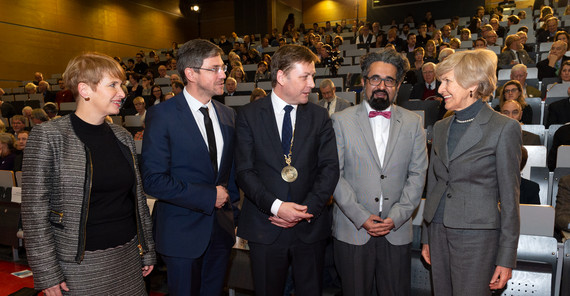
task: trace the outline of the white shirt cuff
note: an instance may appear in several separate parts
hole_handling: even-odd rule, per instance
[[[274,216],[278,216],[278,211],[280,207],[283,202],[282,200],[276,199],[273,203],[271,207],[271,212]]]

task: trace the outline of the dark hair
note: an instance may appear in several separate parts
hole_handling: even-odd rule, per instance
[[[180,76],[186,84],[187,80],[186,76],[184,72],[186,68],[199,68],[203,65],[203,60],[211,57],[220,56],[224,54],[222,49],[213,43],[207,40],[201,39],[194,39],[183,44],[178,50],[177,69]],[[199,69],[195,69],[196,72],[200,71]]]
[[[155,99],[156,99],[156,96],[154,94],[154,89],[158,88],[160,90],[160,94],[159,101],[162,102],[164,101],[164,97],[165,97],[162,91],[162,87],[158,85],[153,85],[151,88],[151,97]]]
[[[411,36],[416,36],[416,34],[412,32],[407,35],[407,39],[408,41]]]
[[[51,102],[47,102],[43,107],[43,109],[47,114],[52,113],[57,114],[58,110],[57,105],[55,103]]]
[[[382,48],[376,52],[372,52],[365,55],[360,58],[360,64],[362,76],[368,76],[369,70],[371,65],[375,62],[382,62],[390,64],[396,67],[397,72],[397,76],[396,78],[399,83],[404,80],[405,75],[410,68],[409,61],[400,54],[395,50],[391,48]]]
[[[318,57],[309,49],[306,47],[298,45],[284,45],[276,51],[273,55],[271,59],[271,67],[272,87],[275,87],[277,83],[277,72],[280,70],[286,74],[287,74],[296,63],[315,63],[319,61]]]
[[[175,85],[176,87],[177,88],[183,89],[184,88],[184,84],[181,82],[177,80],[173,81],[172,84],[173,88]]]
[[[525,166],[527,162],[528,157],[528,153],[527,149],[523,146],[521,146],[521,156],[520,171],[522,171]]]

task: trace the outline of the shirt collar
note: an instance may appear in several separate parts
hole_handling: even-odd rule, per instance
[[[205,106],[209,108],[213,107],[210,99],[205,105],[203,104],[187,92],[186,88],[183,88],[183,93],[186,100],[189,106],[192,111],[197,112],[200,108]]]
[[[289,104],[287,103],[277,95],[276,94],[274,90],[272,90],[271,93],[271,100],[272,104],[275,114],[277,114],[281,112],[284,112],[284,107],[288,105],[290,105],[294,108],[295,112],[298,106],[298,105]]]

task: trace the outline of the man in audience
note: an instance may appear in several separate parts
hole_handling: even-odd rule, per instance
[[[356,44],[359,45],[359,48],[365,48],[374,47],[376,42],[376,37],[372,34],[370,34],[370,29],[369,24],[365,24],[362,28],[360,33],[362,33],[356,37]]]
[[[562,63],[568,59],[565,55],[567,48],[567,43],[561,40],[553,42],[550,51],[546,59],[541,61],[537,63],[538,73],[538,79],[541,80],[548,77],[557,77],[561,68]]]
[[[283,295],[288,271],[291,264],[296,295],[323,295],[323,273],[325,245],[331,231],[330,216],[328,204],[338,180],[339,165],[334,133],[328,113],[321,107],[308,103],[308,96],[314,86],[313,78],[317,56],[305,47],[297,45],[285,45],[272,56],[271,68],[272,88],[271,96],[262,98],[242,107],[236,121],[236,174],[239,186],[245,194],[237,236],[248,239],[255,292],[259,295]]]
[[[140,75],[144,75],[145,74],[147,69],[148,69],[148,64],[146,64],[143,60],[144,57],[142,53],[138,52],[140,53],[137,53],[135,58],[136,62],[133,69],[134,72]]]
[[[410,99],[419,100],[424,100],[428,98],[435,99],[441,101],[443,97],[438,92],[439,87],[442,82],[435,80],[435,69],[436,65],[431,62],[427,62],[429,63],[424,63],[421,69],[422,73],[423,80],[421,80],[414,85],[412,91],[410,95]]]
[[[29,123],[33,122],[32,121],[32,112],[33,110],[31,106],[26,106],[22,108],[21,113],[25,118],[27,118]]]
[[[381,29],[380,31],[380,26],[379,22],[374,22],[372,25],[372,34],[377,38],[381,33],[382,35]]]
[[[521,177],[520,192],[520,204],[533,204],[540,205],[540,197],[539,195],[540,189],[539,185],[535,182]],[[527,162],[528,158],[528,153],[527,149],[523,146],[521,146],[521,156],[520,171],[522,172]]]
[[[517,120],[519,122],[521,121],[523,113],[522,107],[521,107],[520,103],[515,100],[509,100],[505,102],[501,108],[501,113],[506,116],[513,119]],[[540,137],[533,133],[523,130],[522,131],[522,135],[523,145],[541,145]]]
[[[56,97],[55,101],[59,107],[61,103],[66,102],[74,102],[75,100],[71,91],[71,90],[68,89],[64,83],[62,78],[58,78],[58,83],[60,87],[60,91],[56,93]]]
[[[569,98],[563,99],[550,104],[548,107],[548,115],[546,123],[546,128],[553,124],[565,124],[570,122],[570,86],[567,91]]]
[[[162,65],[161,64],[158,68],[158,78],[171,78],[169,77],[171,76],[167,75],[167,71],[166,66]]]
[[[259,53],[262,54],[264,53],[264,49],[268,47],[269,47],[269,42],[268,38],[262,38],[261,43],[261,44],[256,47],[258,48],[256,48]]]
[[[423,47],[427,44],[425,43],[432,38],[428,33],[427,35],[427,26],[425,23],[421,23],[418,29],[418,33],[416,37],[416,42],[417,46],[422,47]]]
[[[555,133],[553,137],[551,149],[549,150],[547,158],[547,165],[550,171],[554,171],[556,167],[557,155],[558,147],[562,145],[570,145],[570,124],[565,124],[558,129]]]
[[[170,75],[170,80],[171,84],[175,82],[175,81],[179,81],[182,82],[182,80],[178,74],[174,73],[175,74]]]
[[[547,42],[551,42],[555,41],[554,38],[557,31],[559,30],[558,25],[558,18],[553,16],[549,18],[548,18],[546,22],[546,30],[541,31],[537,36],[536,40],[538,43]]]
[[[37,88],[37,92],[43,95],[44,102],[55,102],[56,97],[56,93],[52,92],[49,83],[46,81],[40,81]]]
[[[413,55],[413,54],[416,47],[416,40],[417,42],[416,34],[412,33],[409,33],[407,36],[407,42],[405,47],[401,49],[401,51],[407,53],[408,59],[411,60],[413,60],[409,58],[414,56]],[[409,54],[412,53],[411,55]]]
[[[498,36],[496,32],[494,30],[490,30],[483,33],[483,36],[487,42],[487,46],[499,46],[499,44],[497,44],[497,40]]]
[[[43,75],[41,72],[35,72],[34,75],[34,80],[32,82],[33,84],[38,85],[40,81],[43,81],[44,80]]]
[[[516,33],[520,38],[521,42],[521,46],[522,44],[524,50],[528,52],[532,52],[534,50],[531,46],[526,44],[526,43],[528,39],[527,33],[523,31],[519,31]]]
[[[403,40],[407,38],[407,37],[410,32],[410,25],[408,24],[403,24],[402,27],[399,37]]]
[[[526,79],[528,74],[527,71],[527,67],[523,64],[517,64],[512,67],[510,75],[510,79],[519,81],[523,87],[523,97],[540,97],[541,93],[538,89],[526,83]],[[503,85],[497,88],[496,94],[502,93]]]
[[[489,23],[498,36],[498,37],[505,38],[506,29],[504,27],[500,26],[499,21],[497,18],[492,18],[489,22]]]
[[[444,25],[441,30],[442,36],[443,43],[444,42],[449,43],[453,37],[452,35],[451,37],[451,27],[448,25]]]
[[[570,175],[567,175],[559,179],[558,187],[558,191],[556,199],[555,220],[555,225],[557,229],[563,231],[570,232]]]
[[[319,88],[321,93],[322,99],[318,101],[318,105],[319,105],[327,109],[329,116],[336,112],[339,112],[351,106],[353,104],[342,98],[336,97],[336,91],[335,86],[333,81],[329,79],[325,79],[320,82]]]
[[[416,114],[394,104],[395,97],[409,67],[408,61],[395,51],[389,48],[367,54],[361,58],[363,93],[363,103],[332,116],[336,138],[341,174],[334,193],[333,228],[335,263],[342,282],[343,295],[369,295],[372,290],[381,295],[411,295],[411,270],[412,214],[420,203],[425,182],[428,163],[425,134],[421,118]]]
[[[235,184],[233,164],[235,126],[235,111],[212,99],[212,96],[223,94],[224,64],[222,59],[223,51],[211,42],[201,39],[194,39],[181,46],[178,51],[180,73],[186,83],[184,91],[173,98],[150,108],[146,116],[146,125],[143,141],[141,165],[145,192],[158,199],[155,209],[155,233],[156,249],[164,260],[168,269],[167,280],[170,295],[222,295],[225,277],[232,246],[235,241],[235,220],[238,214],[239,192]]]
[[[177,60],[174,58],[170,58],[172,59],[169,59],[167,66],[167,70],[177,70]]]
[[[184,88],[184,84],[180,81],[173,81],[171,85],[173,93],[176,95],[180,94],[183,90]]]

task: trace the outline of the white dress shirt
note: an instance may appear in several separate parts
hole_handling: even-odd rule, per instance
[[[336,95],[330,103],[330,106],[328,108],[328,112],[329,116],[333,116],[331,115],[335,112],[337,100],[336,97]],[[327,106],[329,103],[329,102],[325,100],[324,105],[325,108],[327,108]]]
[[[203,139],[209,150],[208,141],[206,129],[204,122],[204,117],[202,112],[198,110],[202,107],[208,107],[208,112],[212,122],[215,137],[217,152],[217,157],[218,171],[221,161],[222,153],[224,145],[224,142],[220,126],[215,109],[210,99],[205,105],[200,102],[189,94],[184,87],[183,92],[184,96],[191,110],[193,116],[199,129]]]
[[[390,124],[390,120],[382,116],[377,116],[373,118],[369,118],[375,144],[380,163],[383,168],[384,165],[384,159],[388,140],[389,136]],[[371,111],[376,111],[371,108],[367,101],[364,101],[367,111],[367,115]],[[379,210],[380,213],[382,211],[383,199],[380,195]],[[390,106],[383,111],[391,111],[391,106]]]
[[[293,133],[294,136],[296,117],[296,113],[298,105],[293,105],[287,103],[280,98],[276,95],[274,90],[271,91],[271,101],[273,108],[279,133],[279,139],[282,139],[282,127],[285,113],[284,106],[291,105],[293,108],[290,113],[291,120]],[[276,216],[281,205],[284,202],[276,198],[271,207],[271,213]],[[295,157],[293,154],[291,158]]]

